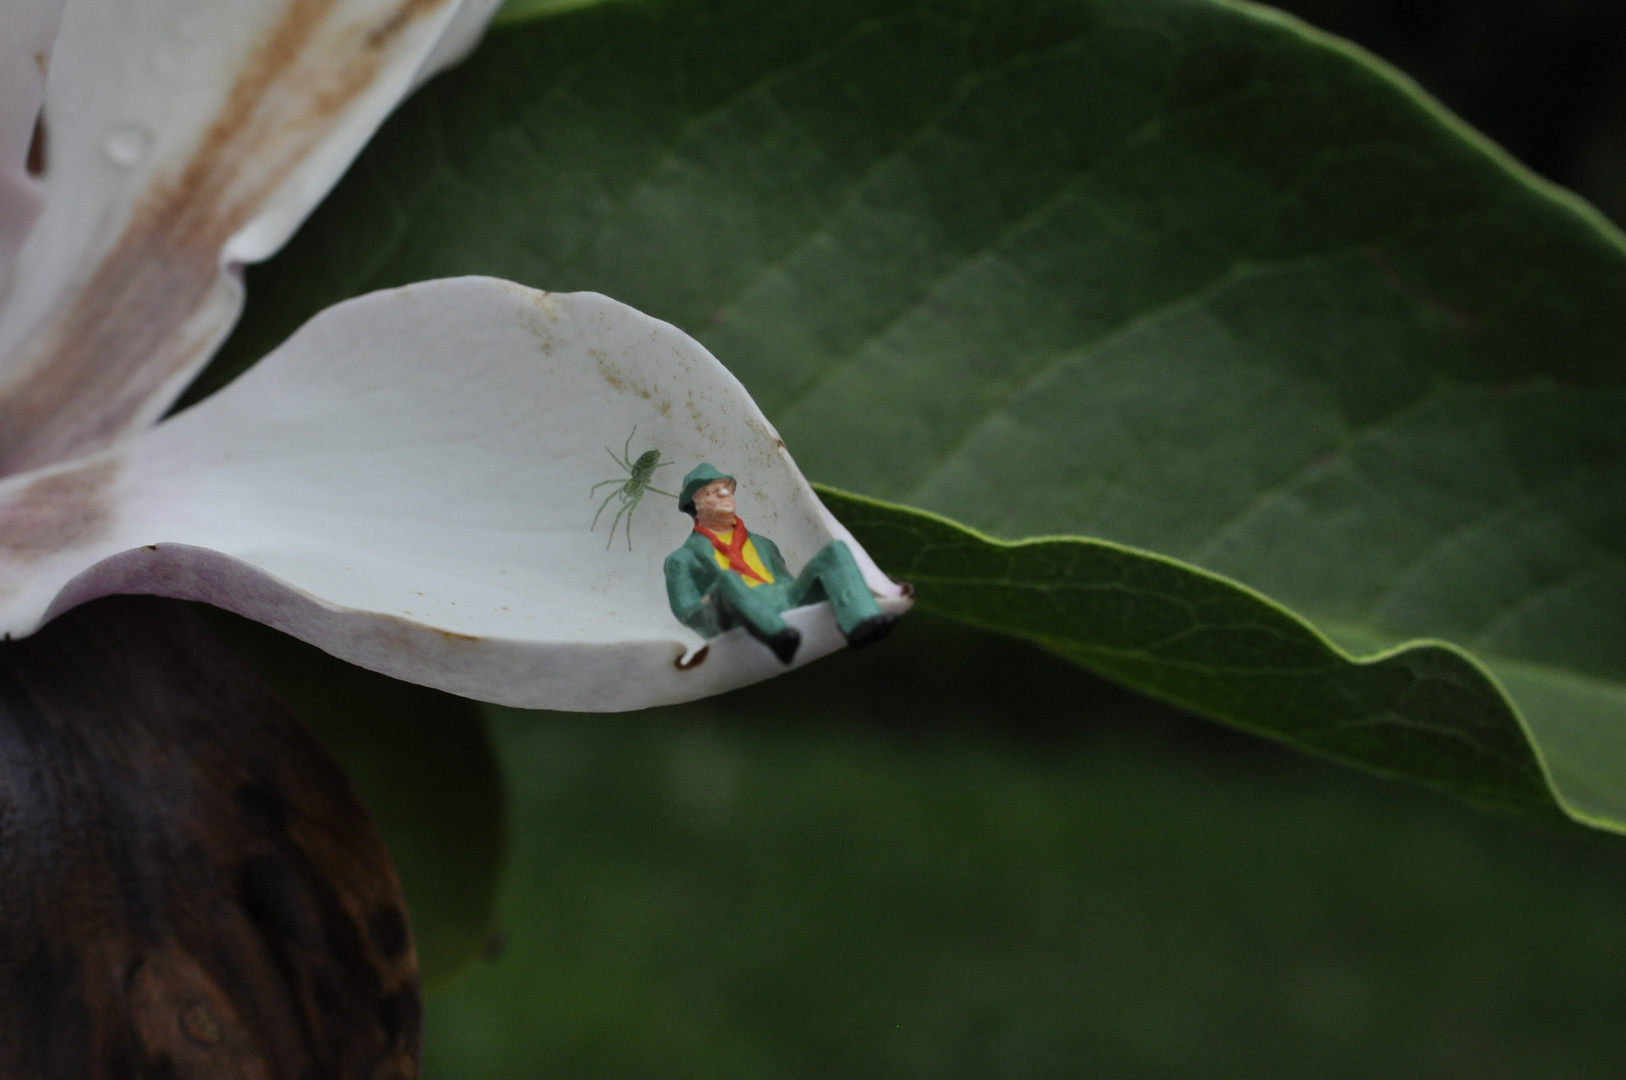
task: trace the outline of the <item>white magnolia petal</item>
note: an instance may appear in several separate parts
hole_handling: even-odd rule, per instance
[[[452,20],[446,27],[434,48],[423,61],[411,84],[414,90],[436,74],[459,63],[469,55],[478,44],[493,16],[502,4],[502,0],[463,0]]]
[[[238,381],[194,408],[95,457],[0,482],[0,629],[14,636],[30,633],[54,612],[109,592],[144,592],[206,600],[286,630],[362,666],[466,696],[530,707],[610,711],[688,700],[765,678],[784,669],[765,648],[736,629],[706,643],[670,614],[662,561],[692,530],[672,498],[650,492],[633,514],[630,539],[609,536],[590,486],[626,475],[612,460],[633,433],[631,455],[657,448],[668,462],[655,485],[672,491],[702,459],[739,477],[739,513],[750,529],[775,540],[794,569],[834,537],[831,521],[768,422],[731,374],[683,332],[596,294],[546,294],[486,278],[462,278],[372,294],[325,311]],[[799,663],[842,646],[827,604],[791,613],[805,636]],[[885,611],[902,612],[909,604],[853,543]]]
[[[30,167],[30,151],[44,149],[35,145],[36,124],[42,103],[48,66],[60,19],[62,0],[0,0],[0,295],[4,294],[9,271],[18,249],[44,205],[43,195]]]
[[[479,0],[75,0],[64,13],[44,104],[52,160],[43,180],[48,203],[17,257],[11,292],[0,302],[0,476],[93,450],[157,419],[227,332],[242,304],[239,264],[265,258],[285,242],[411,85],[450,28],[468,42],[469,22],[458,15],[467,2],[477,23],[489,7]]]

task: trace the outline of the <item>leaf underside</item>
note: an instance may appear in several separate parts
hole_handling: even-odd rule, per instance
[[[300,320],[341,297],[425,277],[484,272],[553,290],[597,289],[690,330],[743,380],[811,477],[853,492],[934,512],[1001,540],[1085,535],[1163,555],[1256,589],[1358,654],[1432,638],[1470,651],[1514,697],[1518,714],[1462,654],[1430,644],[1361,668],[1353,705],[1290,695],[1230,666],[1199,696],[1170,669],[1112,655],[1116,640],[1156,640],[1158,627],[1077,626],[1058,651],[1234,722],[1463,790],[1480,802],[1537,805],[1521,714],[1558,798],[1574,817],[1619,829],[1626,821],[1626,402],[1617,343],[1626,336],[1626,263],[1619,238],[1588,209],[1535,181],[1376,62],[1261,8],[1174,0],[745,3],[738,0],[631,0],[503,26],[467,65],[427,87],[395,117],[284,255],[254,273],[246,319],[196,396],[278,343]],[[1404,739],[1330,733],[1403,671],[1420,680]],[[973,618],[974,587],[943,583],[931,604]],[[1161,571],[1201,592],[1214,580],[1170,562]],[[1471,748],[1428,732],[1476,732]]]

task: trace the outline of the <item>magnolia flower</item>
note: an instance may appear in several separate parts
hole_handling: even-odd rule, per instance
[[[0,50],[0,633],[21,638],[67,608],[108,593],[146,593],[206,601],[280,628],[361,666],[459,694],[519,706],[590,710],[630,709],[713,694],[784,670],[767,650],[733,630],[707,643],[671,616],[660,564],[692,527],[672,500],[649,494],[630,523],[630,548],[593,531],[592,485],[619,476],[605,449],[656,450],[683,470],[706,459],[739,477],[741,518],[776,540],[793,568],[833,538],[847,540],[884,611],[902,611],[909,602],[816,499],[769,423],[733,376],[683,332],[597,294],[552,295],[486,278],[428,282],[360,298],[328,309],[226,390],[169,420],[158,421],[228,331],[242,304],[241,266],[275,252],[335,181],[392,106],[420,81],[473,46],[495,0],[75,0],[64,9],[42,0],[10,0]],[[787,615],[803,635],[800,663],[843,644],[826,604]]]

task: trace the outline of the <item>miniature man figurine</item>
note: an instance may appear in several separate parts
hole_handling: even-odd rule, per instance
[[[678,619],[708,639],[734,626],[744,626],[750,634],[767,645],[784,664],[792,662],[802,635],[784,622],[781,613],[795,607],[829,599],[840,629],[851,647],[858,648],[883,639],[897,621],[897,616],[881,613],[846,543],[837,540],[825,545],[797,576],[790,573],[776,545],[766,537],[749,533],[735,512],[736,479],[703,462],[685,477],[678,506],[695,520],[694,530],[683,545],[665,558],[665,574],[671,608]]]

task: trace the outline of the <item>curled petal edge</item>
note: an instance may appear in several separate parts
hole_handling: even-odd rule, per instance
[[[669,497],[647,490],[613,538],[594,516],[606,489],[590,496],[591,485],[629,478],[611,459],[656,450],[665,462],[652,488],[672,490],[691,466],[707,459],[740,478],[739,511],[754,533],[775,539],[793,569],[830,541],[847,542],[883,612],[903,613],[911,604],[904,588],[886,578],[818,499],[747,392],[719,362],[680,330],[597,294],[546,294],[489,278],[428,282],[358,298],[326,311],[222,393],[109,451],[0,482],[0,630],[19,637],[80,602],[111,593],[146,593],[205,601],[279,628],[360,666],[469,697],[529,708],[618,711],[695,699],[770,677],[786,667],[739,628],[706,640],[677,621],[668,607],[661,562],[689,534],[692,524]],[[798,666],[845,644],[827,602],[786,613],[803,637]]]

